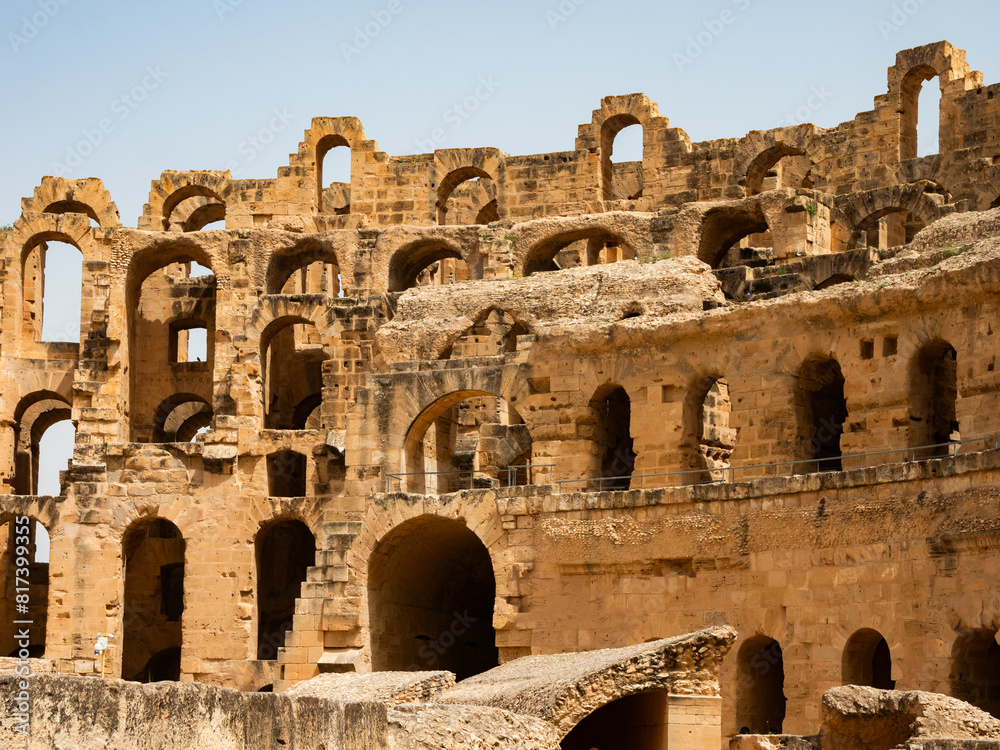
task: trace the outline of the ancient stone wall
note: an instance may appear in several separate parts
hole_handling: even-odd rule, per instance
[[[104,665],[113,677],[193,680],[247,690],[282,689],[324,672],[446,668],[465,677],[517,657],[630,645],[728,622],[740,636],[722,671],[723,730],[815,732],[821,692],[852,675],[964,696],[993,712],[999,619],[995,562],[1000,393],[996,367],[1000,248],[999,106],[960,52],[944,42],[901,52],[873,109],[831,130],[805,125],[694,145],[643,95],[606,98],[565,153],[511,157],[496,149],[461,149],[394,158],[379,151],[355,118],[317,118],[277,179],[235,180],[223,172],[163,172],[135,229],[124,227],[101,181],[44,178],[3,243],[0,259],[0,521],[27,515],[51,538],[51,560],[31,572],[38,670],[94,675],[93,634],[116,633]],[[59,240],[81,251],[80,341],[42,341],[46,245]],[[74,452],[57,497],[37,496],[38,444],[48,426],[70,418],[76,429]],[[940,155],[915,157],[915,99],[925,79],[942,87]],[[631,124],[643,127],[642,164],[612,161],[614,135]],[[321,159],[332,148],[351,149],[351,183],[324,180]],[[4,614],[12,611],[10,580],[19,552],[6,544]]]

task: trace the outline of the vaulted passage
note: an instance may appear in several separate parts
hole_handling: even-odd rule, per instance
[[[301,587],[305,581],[308,568],[315,565],[316,540],[305,524],[296,520],[283,520],[265,527],[258,534],[255,544],[257,580],[257,660],[273,660],[277,658],[278,649],[284,647],[286,632],[292,629],[296,598],[301,597]]]
[[[866,628],[858,631],[851,636],[844,650],[842,669],[843,684],[865,686],[888,690],[893,690],[895,683],[891,676],[891,653],[885,638],[876,630]]]
[[[737,678],[737,701],[736,716],[738,729],[746,728],[753,734],[781,733],[785,716],[786,700],[784,693],[784,671],[782,650],[778,642],[766,636],[758,635],[749,639],[743,644],[738,653]]]
[[[496,587],[490,553],[476,535],[461,522],[437,517],[422,516],[404,523],[392,531],[377,545],[370,558],[368,578],[369,618],[373,671],[451,670],[460,680],[498,666],[498,654],[492,622]]]
[[[842,467],[841,438],[848,413],[844,390],[845,383],[838,361],[827,358],[811,358],[804,363],[799,373],[794,403],[798,420],[798,444],[796,472],[839,471]]]
[[[444,493],[472,487],[507,486],[531,484],[535,476],[532,467],[532,438],[519,413],[505,400],[482,392],[464,391],[450,394],[439,399],[424,410],[414,421],[408,431],[404,451],[405,476],[396,481],[391,490],[405,487],[407,491]]]
[[[140,683],[179,679],[182,638],[182,616],[184,609],[184,562],[185,542],[178,528],[167,520],[155,518],[138,521],[127,530],[123,538],[124,588],[122,635],[122,677]]]
[[[970,703],[1000,719],[1000,646],[997,642],[998,631],[991,629],[978,629],[961,634],[953,649],[953,664],[950,679],[950,689],[953,696]]]
[[[320,407],[322,399],[322,364],[327,357],[316,326],[310,322],[295,318],[286,318],[271,324],[262,337],[262,356],[265,400],[264,405],[264,426],[268,429],[294,430],[320,429]]]
[[[614,701],[599,708],[576,725],[561,742],[561,750],[661,750],[665,747],[666,729],[667,693],[663,691],[653,691],[630,696]]]
[[[631,401],[626,391],[621,386],[607,385],[597,391],[590,404],[593,421],[594,459],[599,462],[596,474],[604,478],[598,483],[603,490],[625,490],[629,488],[631,476],[634,470],[636,455],[631,434]]]
[[[44,525],[28,517],[10,517],[0,525],[0,572],[2,576],[2,595],[0,605],[0,656],[39,658],[44,657],[45,649],[49,579],[49,537]],[[17,636],[23,625],[16,625],[14,620],[30,620],[28,644],[24,644]],[[27,605],[26,613],[16,608]]]
[[[916,449],[915,458],[920,459],[949,455],[952,442],[960,439],[957,415],[957,352],[948,342],[937,340],[926,344],[918,353],[911,368],[911,383],[912,403],[910,419],[910,446]]]

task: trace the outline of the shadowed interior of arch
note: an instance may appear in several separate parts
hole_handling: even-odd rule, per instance
[[[668,694],[661,689],[632,695],[615,700],[600,707],[577,724],[560,743],[561,750],[590,750],[594,748],[613,750],[662,750],[666,744]]]
[[[0,524],[0,569],[2,573],[2,597],[0,601],[0,656],[20,657],[24,647],[29,658],[41,658],[45,655],[49,588],[49,535],[44,526],[33,517],[14,517],[7,515]],[[18,621],[31,621],[29,644],[25,647],[18,640]],[[18,597],[27,596],[27,612],[15,608],[24,600]],[[27,561],[27,566],[21,565],[21,561]]]
[[[842,661],[842,679],[844,685],[861,685],[886,690],[894,690],[895,682],[891,676],[892,666],[890,649],[884,637],[878,631],[868,628],[863,628],[854,633],[845,646]]]
[[[318,413],[313,417],[320,402],[323,387],[322,366],[327,357],[318,329],[312,321],[291,315],[271,323],[261,337],[261,354],[264,403],[264,426],[268,429],[295,430],[318,428]],[[313,404],[310,408],[304,408],[307,403]]]
[[[497,666],[499,656],[492,622],[496,585],[490,554],[481,540],[460,521],[432,516],[422,516],[405,522],[387,534],[376,546],[369,560],[368,574],[369,622],[371,637],[372,668],[376,671],[409,671],[450,670],[461,680]]]
[[[537,242],[527,254],[524,266],[524,275],[529,276],[534,273],[554,271],[585,266],[613,263],[622,260],[634,260],[638,258],[636,251],[620,236],[602,227],[591,227],[584,229],[561,233]]]
[[[144,518],[133,523],[122,537],[123,584],[121,642],[122,676],[141,683],[167,679],[180,679],[182,635],[181,621],[184,608],[185,541],[175,524],[161,518]]]
[[[389,265],[388,292],[400,292],[413,287],[445,285],[470,279],[470,269],[461,252],[453,246],[438,240],[427,240],[412,244],[398,250],[394,253]]]
[[[296,599],[301,596],[301,587],[306,580],[308,568],[315,565],[316,545],[315,537],[301,520],[285,519],[268,524],[259,531],[255,540],[257,637],[257,660],[276,660],[279,649],[285,645],[286,632],[292,630]]]
[[[410,492],[449,492],[464,488],[530,484],[533,479],[531,434],[517,410],[505,400],[482,391],[461,391],[442,397],[426,408],[414,421],[407,432],[403,454],[404,477],[402,481]]]

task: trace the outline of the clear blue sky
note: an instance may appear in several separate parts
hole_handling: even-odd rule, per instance
[[[374,2],[227,0],[178,0],[153,3],[119,0],[6,0],[0,48],[6,93],[0,161],[0,224],[12,223],[43,174],[101,178],[119,207],[124,224],[134,226],[154,180],[164,169],[222,169],[234,165],[237,177],[272,178],[296,148],[313,115],[356,115],[382,150],[392,154],[418,153],[436,128],[445,131],[438,148],[496,146],[513,155],[572,150],[578,124],[588,122],[603,95],[643,92],[659,103],[661,113],[696,140],[738,136],[787,121],[819,89],[824,101],[807,119],[823,127],[834,126],[873,106],[873,98],[886,91],[886,73],[898,50],[944,39],[968,51],[969,63],[991,82],[1000,81],[1000,46],[996,41],[996,2],[947,3],[943,0],[874,0],[828,3],[752,0],[715,0],[700,3],[573,0],[498,3],[414,0],[378,0]],[[453,109],[478,89],[487,93],[465,117]],[[254,147],[248,139],[264,130],[267,142]]]

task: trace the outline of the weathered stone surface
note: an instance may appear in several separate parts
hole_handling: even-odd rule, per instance
[[[377,672],[367,674],[339,673],[322,674],[293,686],[284,694],[299,697],[307,696],[342,702],[378,702],[391,707],[403,703],[426,702],[435,695],[455,685],[455,675],[448,672]]]
[[[918,691],[888,691],[856,686],[832,688],[824,694],[822,704],[823,726],[821,732],[822,750],[880,750],[899,746],[913,739],[931,738],[1000,740],[1000,719],[962,701],[943,695]]]
[[[384,750],[388,745],[385,706],[375,703],[335,703],[307,697],[297,698],[272,694],[248,694],[228,689],[196,684],[158,683],[146,686],[116,680],[48,675],[28,677],[25,691],[30,697],[30,750],[242,750],[249,748],[268,750],[323,747],[332,750]],[[9,709],[0,723],[0,747],[25,748],[25,736],[17,732],[18,721]],[[20,689],[17,678],[0,676],[0,692],[8,709],[17,705],[14,699]]]
[[[388,709],[389,747],[393,750],[441,750],[445,748],[457,750],[478,750],[482,748],[494,748],[506,750],[556,750],[560,747],[558,734],[552,726],[536,718],[518,715],[503,710],[478,706],[410,704],[401,704]]]
[[[482,705],[545,719],[564,735],[585,717],[601,706],[630,695],[657,690],[682,695],[717,696],[719,692],[718,675],[723,660],[736,638],[736,632],[726,626],[692,634],[619,649],[605,649],[580,653],[525,657],[463,681],[432,698],[435,703]]]

